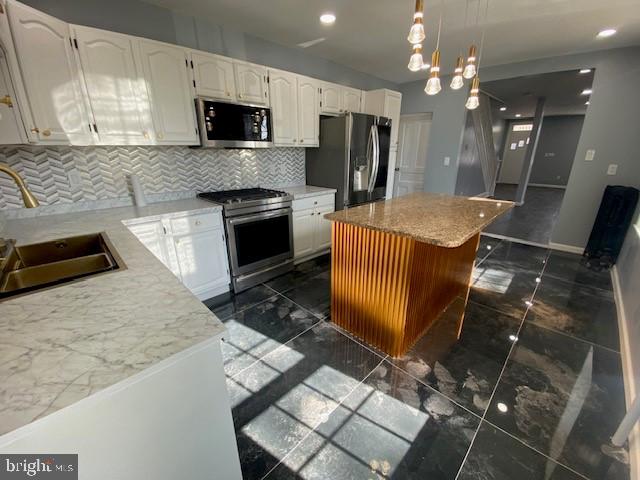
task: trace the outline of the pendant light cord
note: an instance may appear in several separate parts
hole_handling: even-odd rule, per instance
[[[479,70],[481,61],[482,59],[484,42],[485,38],[486,29],[488,21],[489,5],[490,0],[486,0],[486,3],[484,19],[484,23],[482,32],[480,45],[477,65],[477,69]]]
[[[442,22],[443,14],[444,7],[443,0],[441,0],[441,5],[439,21],[438,32],[437,38],[436,49],[437,51],[439,48],[439,46],[441,31]]]

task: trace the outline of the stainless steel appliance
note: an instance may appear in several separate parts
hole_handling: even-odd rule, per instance
[[[270,109],[263,106],[252,106],[221,102],[199,96],[196,100],[196,109],[202,147],[237,148],[266,148],[273,147],[271,114]]]
[[[222,205],[233,288],[234,292],[239,292],[293,269],[292,196],[284,192],[259,188],[244,189],[199,193],[199,197]]]
[[[336,206],[337,210],[384,199],[386,190],[390,141],[391,119],[364,114],[350,113],[340,117],[322,117],[320,123],[320,145],[318,149],[310,148],[306,149],[306,176],[307,184],[328,187],[337,189]]]

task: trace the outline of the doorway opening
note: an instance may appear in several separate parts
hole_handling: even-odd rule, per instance
[[[401,115],[398,132],[398,157],[395,169],[393,192],[393,197],[405,195],[424,190],[427,151],[432,119],[432,113],[424,113],[420,114]]]

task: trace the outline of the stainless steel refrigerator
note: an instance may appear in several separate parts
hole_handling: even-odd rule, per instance
[[[350,113],[337,117],[320,117],[320,139],[319,148],[306,148],[306,184],[337,189],[336,202],[336,210],[347,208],[384,199],[387,181],[390,141],[391,119],[364,114]]]

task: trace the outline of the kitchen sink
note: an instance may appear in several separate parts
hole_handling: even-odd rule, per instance
[[[4,245],[4,251],[0,251],[0,301],[30,292],[74,281],[95,275],[126,268],[104,232],[71,237],[17,247],[11,240]]]

